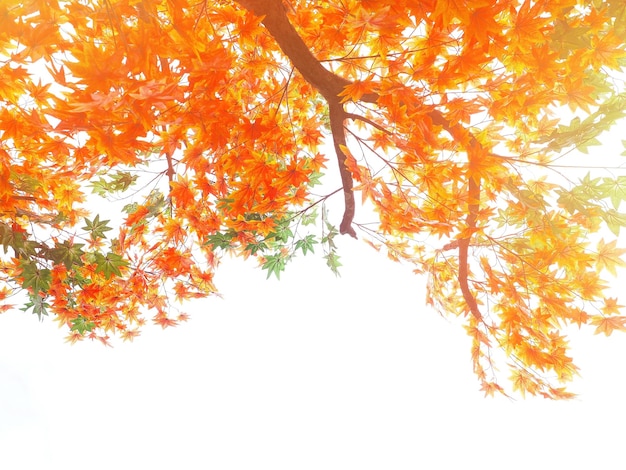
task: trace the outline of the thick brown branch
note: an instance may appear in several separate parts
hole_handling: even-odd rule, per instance
[[[353,181],[352,176],[346,165],[346,156],[343,149],[346,145],[344,122],[346,115],[342,106],[329,101],[329,114],[331,130],[333,137],[333,142],[338,160],[344,195],[344,213],[342,221],[340,225],[340,234],[348,234],[357,239],[356,233],[352,226],[352,222],[355,212],[355,201],[353,189]]]
[[[352,176],[346,165],[346,156],[342,148],[346,146],[344,123],[346,116],[344,108],[339,95],[347,84],[351,82],[335,74],[323,67],[304,42],[287,17],[283,4],[281,0],[236,0],[239,4],[257,16],[261,16],[263,24],[276,41],[283,52],[302,76],[321,93],[328,103],[333,142],[338,162],[343,188],[345,205],[343,218],[340,227],[340,234],[348,234],[356,238],[356,233],[352,226],[355,210],[355,202]]]
[[[469,274],[469,269],[468,254],[471,236],[470,235],[458,241],[459,259],[459,266],[458,279],[462,294],[473,316],[479,320],[483,320],[479,309],[477,302],[469,286],[468,280]],[[475,229],[477,216],[479,210],[480,188],[480,180],[477,181],[470,175],[468,185],[468,213],[466,223],[469,230]]]
[[[458,251],[459,255],[459,265],[458,280],[462,294],[473,316],[482,322],[482,317],[476,300],[469,286],[469,266],[468,255],[471,238],[471,234],[476,227],[476,222],[479,210],[480,192],[480,179],[476,176],[468,172],[468,211],[466,223],[469,234],[464,238],[457,240]],[[471,133],[461,126],[457,124],[451,124],[449,120],[438,110],[432,110],[428,114],[434,124],[440,126],[448,132],[458,142],[466,142],[469,168],[471,168],[475,158],[479,158],[481,145]],[[448,244],[452,247],[455,244]]]
[[[235,0],[242,6],[254,14],[263,18],[262,22],[284,53],[303,77],[322,94],[328,103],[333,141],[338,160],[342,180],[345,203],[344,216],[340,226],[340,232],[356,237],[352,224],[355,208],[352,176],[346,166],[346,156],[342,148],[346,145],[344,122],[347,116],[339,95],[351,82],[335,74],[323,67],[304,42],[287,17],[282,0]],[[475,299],[468,285],[468,252],[471,236],[459,240],[459,281],[463,295],[473,315],[478,318],[482,318]],[[452,124],[439,110],[432,110],[428,114],[434,124],[440,126],[450,133],[457,142],[469,143],[471,147],[479,145],[475,138],[461,126]],[[476,181],[470,174],[468,185],[468,211],[467,224],[470,229],[475,228],[480,192],[480,181]],[[360,101],[374,103],[378,101],[378,97],[374,92],[361,97]]]
[[[304,42],[287,17],[285,9],[281,0],[237,0],[237,2],[249,11],[262,18],[262,23],[278,44],[282,51],[289,59],[302,76],[328,100],[335,100],[344,87],[351,82],[335,74],[323,67]]]

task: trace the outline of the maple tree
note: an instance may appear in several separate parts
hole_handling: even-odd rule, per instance
[[[279,276],[296,253],[321,252],[335,273],[340,263],[334,239],[340,234],[360,237],[429,277],[428,303],[446,315],[459,315],[472,339],[472,364],[485,394],[510,393],[498,379],[497,366],[509,368],[512,390],[559,399],[571,396],[563,387],[578,371],[568,354],[567,327],[588,325],[605,334],[626,329],[626,318],[617,299],[606,294],[608,280],[623,263],[617,238],[626,218],[618,209],[626,196],[626,176],[615,171],[572,178],[566,167],[575,147],[585,152],[626,113],[623,73],[626,62],[626,4],[620,0],[325,0],[223,0],[215,2],[179,0],[0,1],[0,239],[5,252],[0,265],[2,309],[8,309],[17,292],[26,296],[24,309],[41,316],[51,312],[73,341],[87,337],[107,342],[112,333],[131,340],[149,317],[165,328],[187,319],[172,303],[217,293],[212,278],[223,252],[257,258],[269,275]],[[111,221],[92,209],[95,195],[122,203]],[[337,171],[342,187],[328,194],[316,194],[322,174]],[[343,194],[343,219],[335,221],[326,211],[327,199]],[[359,223],[357,204],[362,212],[375,211],[377,224]]]

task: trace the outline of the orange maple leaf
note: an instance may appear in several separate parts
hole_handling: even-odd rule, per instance
[[[595,334],[605,333],[606,336],[610,336],[614,330],[626,331],[626,316],[593,316],[591,319],[591,324],[596,325]]]

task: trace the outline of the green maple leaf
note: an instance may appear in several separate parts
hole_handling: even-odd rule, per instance
[[[313,245],[319,243],[314,239],[314,235],[307,235],[304,239],[298,240],[295,245],[295,249],[301,249],[305,256],[308,252],[314,253],[314,249]]]
[[[121,272],[120,268],[123,267],[128,266],[128,262],[124,260],[122,256],[114,253],[107,253],[105,256],[100,253],[95,253],[96,272],[101,272],[105,274],[106,279],[110,279],[114,275],[121,276]]]
[[[84,316],[79,315],[79,316],[71,321],[72,325],[70,329],[72,331],[78,331],[81,335],[87,332],[92,331],[96,324],[88,320]]]
[[[280,279],[280,273],[285,270],[286,260],[287,262],[286,256],[281,253],[276,254],[267,256],[263,265],[262,264],[262,269],[268,271],[267,280],[273,273],[277,279]]]
[[[36,263],[30,260],[20,260],[20,266],[22,269],[21,277],[23,278],[22,287],[23,289],[31,288],[33,293],[44,292],[48,290],[50,286],[52,277],[50,269],[39,269],[36,264]]]
[[[73,265],[83,266],[83,263],[81,257],[85,252],[81,249],[85,244],[74,244],[69,241],[64,241],[63,243],[57,244],[54,248],[49,251],[49,258],[57,264],[63,263],[69,271]]]
[[[96,215],[94,219],[90,222],[86,217],[84,220],[86,224],[82,229],[88,231],[91,235],[92,239],[102,238],[106,238],[104,232],[112,230],[113,229],[106,224],[111,221],[107,220],[100,221],[99,216],[100,215]]]

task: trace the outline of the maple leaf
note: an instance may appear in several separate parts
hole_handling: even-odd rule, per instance
[[[80,315],[71,321],[72,325],[70,329],[71,331],[75,331],[82,335],[86,332],[91,332],[95,327],[95,323],[86,319]]]
[[[532,4],[530,0],[525,0],[519,9],[514,20],[514,25],[513,29],[519,42],[519,46],[524,51],[528,51],[532,45],[542,44],[546,40],[544,33],[546,25],[550,22],[549,18],[542,16],[542,5],[539,3]]]
[[[624,308],[624,306],[618,304],[618,298],[607,298],[603,300],[605,305],[601,309],[603,314],[607,316],[617,314],[619,314],[621,308]]]
[[[513,372],[511,376],[511,380],[513,384],[513,391],[519,391],[524,398],[526,393],[529,393],[534,396],[539,390],[539,386],[537,383],[529,373],[523,370],[518,370]]]
[[[616,330],[626,331],[626,316],[593,316],[591,319],[591,324],[596,325],[595,334],[603,333],[607,336],[609,336]]]
[[[485,396],[494,396],[496,392],[499,393],[503,393],[504,389],[498,384],[494,382],[483,382],[481,386],[481,391],[485,392]]]
[[[185,178],[180,178],[176,181],[172,181],[170,184],[170,197],[176,201],[177,205],[181,207],[185,207],[191,205],[195,198],[195,192],[193,189],[189,180]]]
[[[176,326],[178,323],[178,321],[174,319],[168,318],[167,316],[163,315],[159,315],[154,318],[154,322],[159,325],[164,329],[170,327]]]
[[[100,220],[99,215],[96,215],[94,219],[90,222],[87,218],[83,219],[86,225],[81,229],[88,231],[92,239],[103,238],[105,237],[105,232],[112,230],[112,228],[107,225],[111,220]]]
[[[360,101],[363,96],[369,94],[373,93],[375,90],[375,83],[371,80],[362,80],[345,86],[343,90],[339,95],[343,97],[343,102],[352,101],[356,102]]]
[[[124,329],[120,334],[121,338],[125,341],[130,341],[132,342],[136,337],[140,335],[140,331],[136,329]]]
[[[56,263],[63,263],[67,269],[71,269],[75,265],[82,266],[83,264],[81,258],[84,253],[82,249],[83,244],[74,243],[68,240],[56,245],[55,248],[51,249],[48,254],[51,260],[52,260]]]
[[[568,105],[572,111],[580,108],[588,112],[590,111],[589,105],[595,105],[597,104],[593,96],[595,89],[593,86],[583,84],[583,77],[576,80],[566,79],[564,83],[565,92],[568,100]]]
[[[596,264],[598,271],[605,269],[609,271],[614,276],[618,275],[616,268],[622,266],[626,266],[626,262],[621,258],[626,253],[626,249],[617,248],[617,239],[607,243],[602,238],[597,245],[597,260]]]
[[[121,269],[129,265],[128,261],[123,259],[121,255],[111,252],[104,255],[101,253],[95,252],[96,273],[100,272],[104,274],[106,279],[110,279],[113,275],[121,277],[122,273]]]
[[[181,274],[189,272],[189,271],[193,264],[193,262],[189,253],[181,251],[173,247],[169,247],[164,250],[155,261],[156,265],[165,273],[169,276],[173,275],[177,276]]]

